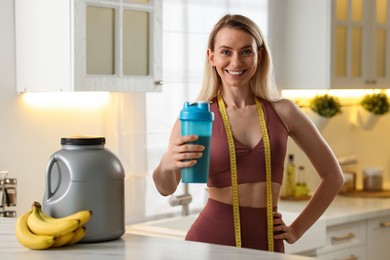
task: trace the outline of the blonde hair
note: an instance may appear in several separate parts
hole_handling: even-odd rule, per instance
[[[261,58],[256,70],[255,74],[250,81],[250,84],[252,91],[257,97],[272,101],[279,100],[280,98],[280,94],[277,89],[274,78],[272,61],[270,51],[268,46],[259,27],[250,19],[241,15],[232,15],[228,14],[221,18],[211,31],[208,42],[208,49],[214,51],[216,36],[221,29],[226,28],[241,30],[251,35],[255,40],[258,47],[258,52],[261,53]],[[207,55],[204,70],[204,76],[201,90],[198,96],[197,100],[211,101],[213,97],[219,94],[221,87],[221,80],[215,68],[210,65]]]

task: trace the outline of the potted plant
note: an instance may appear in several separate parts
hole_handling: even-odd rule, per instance
[[[339,99],[335,97],[328,94],[324,94],[322,95],[318,95],[310,100],[309,105],[310,110],[309,115],[319,130],[322,130],[329,121],[331,117],[336,115],[342,113],[341,105]]]
[[[379,119],[381,115],[383,115],[389,112],[390,106],[389,99],[385,93],[375,93],[371,94],[368,94],[363,97],[359,104],[360,105],[358,108],[357,113],[355,113],[355,125],[359,126],[362,128],[367,130],[372,129]]]
[[[390,104],[387,95],[384,93],[379,93],[375,94],[368,94],[364,96],[360,103],[361,106],[368,111],[375,114],[376,115],[382,115],[388,112],[390,107]]]

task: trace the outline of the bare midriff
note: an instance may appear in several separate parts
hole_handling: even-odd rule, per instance
[[[238,185],[238,191],[239,205],[243,207],[264,208],[266,207],[266,182],[257,182],[255,183],[246,183]],[[208,187],[209,198],[226,204],[232,204],[232,187],[231,186],[222,188],[212,187]],[[278,201],[281,187],[280,183],[272,183],[272,191],[273,205],[276,206]]]

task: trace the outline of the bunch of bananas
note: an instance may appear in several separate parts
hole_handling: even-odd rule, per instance
[[[88,222],[92,216],[92,212],[87,210],[83,210],[62,218],[54,218],[44,213],[39,202],[34,202],[31,209],[19,217],[18,218],[16,224],[16,236],[19,242],[24,246],[30,249],[44,249],[74,244],[80,241],[86,235],[86,229],[83,225]]]

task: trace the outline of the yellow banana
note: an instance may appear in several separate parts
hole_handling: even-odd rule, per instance
[[[92,215],[92,211],[86,210],[79,211],[73,214],[60,218],[55,218],[50,216],[43,212],[41,207],[40,206],[37,210],[42,218],[43,219],[48,222],[52,222],[55,223],[61,221],[72,219],[76,219],[80,220],[79,226],[82,226],[89,221]]]
[[[36,235],[31,232],[28,227],[27,220],[30,215],[31,215],[32,211],[32,209],[29,210],[29,211],[18,217],[16,224],[16,235],[18,242],[27,248],[32,249],[46,249],[53,245],[55,241],[53,236],[44,236]]]
[[[74,244],[78,242],[82,239],[83,239],[86,234],[86,228],[83,226],[78,227],[74,232],[73,231],[74,235],[73,237],[67,244],[69,245]]]
[[[75,219],[68,219],[61,221],[55,222],[48,222],[43,219],[39,213],[40,207],[40,203],[34,203],[32,209],[32,213],[28,216],[27,221],[28,226],[32,232],[38,235],[50,235],[56,237],[62,236],[75,230],[79,225],[81,220]]]
[[[71,241],[75,234],[74,231],[73,231],[64,235],[57,237],[54,238],[54,244],[50,247],[54,247],[54,248],[63,246],[69,243],[69,241]]]

